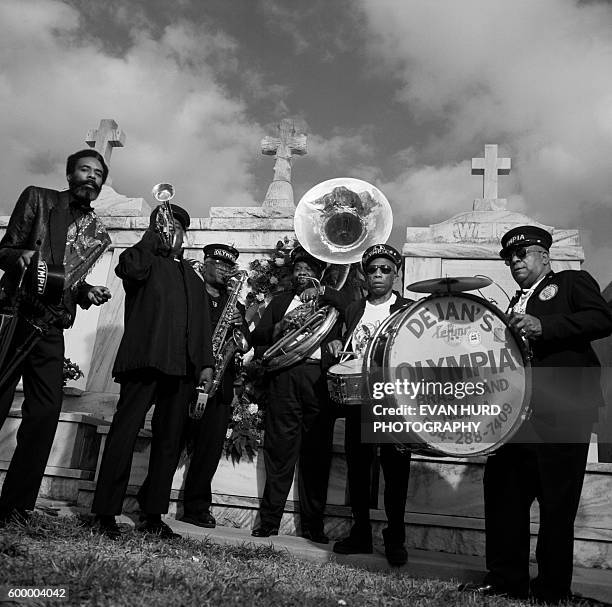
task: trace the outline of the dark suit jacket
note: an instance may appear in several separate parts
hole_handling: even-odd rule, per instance
[[[260,321],[251,335],[251,344],[258,347],[257,353],[262,354],[265,349],[274,344],[273,333],[275,324],[282,320],[295,294],[292,290],[275,296],[267,307]],[[344,311],[349,301],[348,297],[336,290],[326,287],[325,292],[320,298],[320,302],[324,305],[330,304],[340,312],[338,320],[330,332],[321,343],[321,365],[322,371],[326,371],[335,361],[327,350],[327,344],[334,339],[339,338]]]
[[[10,294],[14,294],[18,279],[17,260],[27,250],[39,250],[42,259],[52,265],[63,265],[67,234],[67,230],[70,219],[69,210],[70,194],[68,190],[60,192],[53,190],[29,185],[21,194],[12,213],[6,232],[0,242],[0,269],[6,271],[0,282],[0,287]],[[91,286],[83,280],[76,289],[76,297],[66,298],[64,304],[73,321],[75,316],[77,303],[83,308],[89,308],[91,304],[86,295]]]
[[[595,419],[598,407],[604,405],[600,384],[600,364],[590,342],[612,334],[612,314],[609,307],[601,295],[596,281],[585,271],[566,270],[558,273],[550,272],[539,285],[528,301],[526,311],[540,320],[542,327],[542,336],[538,339],[530,340],[533,356],[532,408],[535,415],[553,416],[552,420],[571,419],[571,415],[579,415],[584,419]],[[511,307],[518,298],[511,300]]]
[[[115,272],[122,280],[126,295],[125,302],[124,331],[113,369],[113,375],[121,381],[121,375],[130,371],[152,368],[168,375],[185,376],[188,367],[187,362],[191,363],[196,378],[204,367],[214,367],[211,343],[211,328],[208,297],[203,284],[190,263],[182,259],[178,261],[158,253],[158,240],[146,232],[142,240],[121,253]]]

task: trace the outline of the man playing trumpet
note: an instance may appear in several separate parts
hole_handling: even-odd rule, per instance
[[[236,372],[233,356],[222,375],[219,385],[214,395],[207,400],[202,417],[189,421],[187,433],[188,438],[193,444],[193,450],[184,488],[184,512],[182,521],[203,527],[214,528],[217,523],[210,510],[212,499],[211,482],[217,468],[222,452],[228,424],[231,417]],[[210,318],[212,327],[216,327],[215,334],[219,329],[217,324],[225,319],[229,325],[227,329],[227,339],[232,339],[234,328],[240,327],[241,338],[245,340],[239,347],[245,351],[248,347],[249,329],[244,317],[245,313],[244,305],[237,301],[231,309],[227,309],[230,294],[228,290],[228,281],[235,272],[239,251],[233,247],[223,244],[211,244],[204,247],[204,264],[197,263],[197,268],[204,281],[204,286],[208,296]],[[233,289],[240,289],[242,283],[238,280]],[[214,346],[222,347],[222,343]]]
[[[115,272],[122,280],[126,295],[125,306],[124,333],[112,372],[120,387],[120,396],[105,446],[92,507],[101,532],[112,539],[121,535],[114,516],[120,514],[129,479],[134,445],[148,409],[155,404],[151,425],[152,436],[148,475],[138,494],[138,500],[145,519],[140,529],[168,539],[176,535],[161,519],[161,514],[167,513],[173,475],[177,465],[189,404],[194,399],[197,383],[204,385],[205,392],[210,389],[214,364],[211,345],[211,329],[208,299],[200,279],[190,264],[182,256],[183,237],[191,222],[188,213],[178,205],[159,205],[151,214],[150,225],[139,242],[121,253]],[[165,212],[171,206],[172,214]]]

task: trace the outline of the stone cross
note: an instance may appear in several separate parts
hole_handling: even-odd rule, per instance
[[[295,122],[291,119],[282,119],[278,126],[279,133],[278,137],[265,136],[261,142],[261,150],[263,154],[275,156],[274,175],[263,203],[262,207],[281,208],[294,207],[293,190],[291,183],[291,160],[294,155],[305,155],[307,151],[307,136],[303,134],[296,134]]]
[[[498,158],[498,146],[495,144],[486,144],[484,158],[472,158],[472,175],[484,175],[483,184],[483,201],[490,201],[488,205],[497,209],[505,208],[505,199],[498,199],[498,175],[502,174],[505,175],[509,174],[511,166],[511,158]],[[477,205],[475,201],[475,211]]]
[[[109,165],[113,147],[123,147],[125,140],[125,134],[118,126],[116,122],[112,119],[101,119],[98,129],[90,129],[87,133],[85,141],[91,147],[97,150],[104,158],[107,165]]]

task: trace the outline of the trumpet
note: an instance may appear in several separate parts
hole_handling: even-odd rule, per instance
[[[174,218],[171,206],[170,201],[175,195],[175,189],[173,185],[169,183],[159,183],[152,188],[152,195],[161,205],[156,213],[155,224],[156,230],[160,235],[164,244],[173,249],[175,242],[175,233]]]

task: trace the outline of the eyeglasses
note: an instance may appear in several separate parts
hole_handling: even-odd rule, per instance
[[[531,253],[544,253],[547,251],[540,249],[530,249],[530,247],[519,247],[508,252],[503,256],[505,265],[510,266],[515,255],[519,260],[524,260],[527,255]]]
[[[390,266],[384,265],[371,265],[366,268],[366,274],[371,275],[375,274],[378,269],[380,269],[381,273],[385,275],[387,275],[391,274],[394,270]]]

